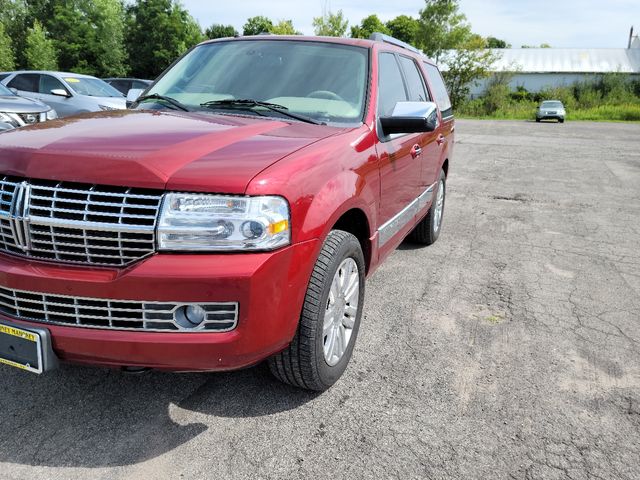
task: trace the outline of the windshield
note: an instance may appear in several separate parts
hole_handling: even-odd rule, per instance
[[[101,97],[123,97],[123,94],[110,85],[102,80],[96,78],[76,77],[64,77],[64,79],[75,92],[82,95]]]
[[[291,112],[307,116],[319,121],[347,123],[360,122],[363,116],[368,72],[368,50],[364,48],[320,42],[268,40],[218,42],[198,46],[177,63],[172,69],[165,74],[148,93],[169,96],[190,108],[201,109],[201,104],[221,100],[248,99],[282,105]],[[208,107],[230,113],[228,104]],[[280,116],[277,112],[260,110],[264,114]]]
[[[558,101],[546,101],[542,103],[542,107],[547,108],[562,108],[562,103]]]
[[[6,87],[4,85],[0,84],[0,96],[14,96],[15,94],[10,90]]]

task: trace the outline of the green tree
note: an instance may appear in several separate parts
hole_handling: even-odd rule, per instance
[[[420,11],[420,27],[417,40],[419,46],[426,54],[437,62],[445,51],[459,47],[467,41],[471,34],[471,26],[466,20],[465,15],[459,12],[458,0],[425,0],[425,8]]]
[[[0,23],[0,70],[13,70],[15,67],[14,55],[11,42],[11,38],[9,36],[5,31],[3,23]]]
[[[40,22],[36,20],[31,28],[29,28],[26,38],[26,46],[24,54],[27,68],[37,70],[58,70],[56,51],[52,40],[47,37],[47,33]]]
[[[0,23],[3,24],[3,35],[7,35],[13,52],[12,54],[6,54],[4,50],[0,52],[0,64],[8,64],[11,59],[12,68],[21,67],[24,63],[24,52],[27,29],[32,23],[28,21],[28,10],[25,0],[0,0]],[[1,48],[7,48],[6,46]]]
[[[444,65],[443,76],[448,87],[453,107],[456,108],[468,95],[471,86],[475,80],[489,75],[492,65],[501,56],[486,48],[486,40],[479,35],[472,33],[471,26],[464,15],[459,12],[458,0],[425,0],[425,8],[420,11],[420,28],[418,34],[418,45],[426,54],[437,62]]]
[[[301,33],[297,32],[293,25],[292,20],[280,20],[277,24],[273,25],[268,32],[278,35],[296,35]]]
[[[468,41],[460,45],[459,48],[445,52],[441,56],[443,61],[446,65],[442,72],[445,81],[447,85],[452,104],[454,109],[461,104],[464,99],[468,97],[471,85],[478,79],[489,76],[493,64],[500,56],[485,48],[485,40],[481,37],[477,35],[472,35]]]
[[[322,36],[345,37],[348,27],[348,20],[344,18],[343,10],[339,10],[336,14],[329,11],[325,12],[322,16],[313,18],[313,24],[315,35]]]
[[[417,35],[420,29],[420,22],[416,19],[405,15],[401,15],[387,22],[386,25],[392,36],[400,40],[410,44],[416,44]]]
[[[42,21],[54,42],[58,55],[58,64],[61,69],[101,76],[117,76],[126,74],[126,52],[124,46],[124,8],[121,0],[55,0],[51,2],[53,14]],[[39,19],[41,14],[47,14],[51,5],[35,1],[29,14],[32,18]]]
[[[272,22],[269,18],[262,16],[256,16],[248,19],[243,28],[243,35],[247,36],[250,35],[257,35],[263,33],[271,32],[271,31],[274,26]]]
[[[511,45],[505,41],[492,36],[490,36],[486,38],[486,47],[489,48],[500,49],[511,48]]]
[[[127,25],[125,39],[130,62],[131,74],[137,77],[146,78],[154,78],[189,48],[203,40],[203,35],[198,24],[191,16],[179,3],[172,0],[138,0],[127,8]]]
[[[390,30],[387,27],[378,17],[377,15],[373,14],[363,19],[359,25],[351,27],[351,38],[362,38],[366,39],[370,37],[372,33],[377,32],[385,34],[391,34]]]
[[[211,39],[231,37],[234,37],[238,35],[237,30],[231,25],[212,24],[209,28],[206,29],[205,34],[206,38]]]

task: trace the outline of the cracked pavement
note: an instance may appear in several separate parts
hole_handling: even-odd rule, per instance
[[[550,123],[458,120],[455,156],[451,165],[443,231],[437,244],[424,249],[405,242],[368,282],[363,322],[351,365],[340,382],[321,395],[296,390],[273,381],[264,366],[225,374],[174,374],[154,372],[136,377],[109,370],[66,365],[40,378],[0,365],[0,403],[2,410],[0,445],[0,479],[198,479],[363,478],[640,479],[640,124]]]

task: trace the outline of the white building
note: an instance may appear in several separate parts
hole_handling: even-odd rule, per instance
[[[548,87],[565,86],[607,73],[618,72],[640,77],[640,42],[636,36],[629,48],[594,48],[590,49],[568,48],[535,48],[513,49],[493,49],[500,57],[493,65],[492,72],[508,72],[512,74],[510,85],[513,90],[520,86],[531,92],[536,92]],[[473,98],[483,93],[489,79],[484,79],[476,82],[472,87],[470,92]]]

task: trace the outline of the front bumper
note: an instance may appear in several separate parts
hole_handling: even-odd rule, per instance
[[[238,369],[254,364],[287,346],[295,333],[308,281],[317,251],[318,241],[312,240],[267,253],[192,255],[157,254],[125,269],[90,268],[33,261],[0,254],[0,287],[50,294],[107,299],[170,302],[239,302],[238,326],[230,332],[161,332],[127,331],[54,325],[17,319],[6,315],[0,317],[22,327],[43,327],[49,330],[55,355],[63,361],[104,366],[130,366],[182,371],[209,371]]]

